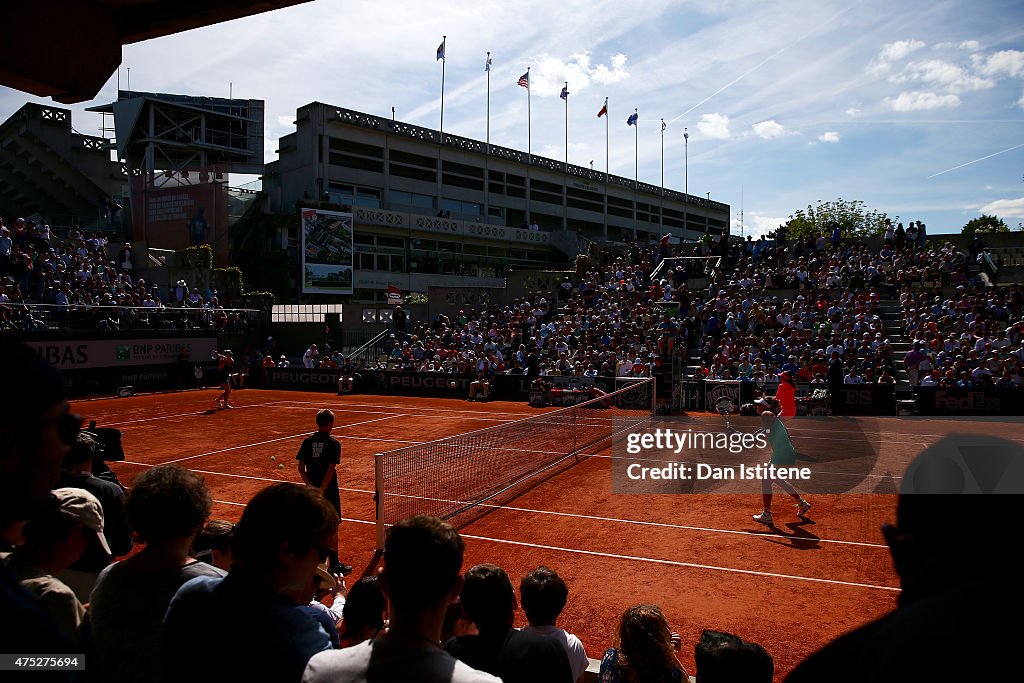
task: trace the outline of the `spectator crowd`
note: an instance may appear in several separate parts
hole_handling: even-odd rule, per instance
[[[107,330],[130,329],[205,329],[236,333],[249,332],[251,323],[242,312],[225,309],[216,290],[191,288],[181,279],[165,290],[134,275],[135,258],[130,242],[119,247],[110,244],[108,238],[99,232],[83,233],[77,226],[70,229],[64,238],[57,237],[46,223],[17,218],[9,229],[0,217],[0,329],[32,331],[46,327]]]

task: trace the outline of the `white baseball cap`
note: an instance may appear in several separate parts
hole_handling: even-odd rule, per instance
[[[104,515],[100,501],[91,493],[83,489],[67,487],[54,490],[50,493],[58,500],[62,515],[71,520],[78,522],[95,533],[102,549],[109,556],[113,554],[103,533]]]

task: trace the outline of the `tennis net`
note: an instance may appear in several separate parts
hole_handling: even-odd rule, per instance
[[[471,521],[470,511],[493,506],[498,497],[540,482],[577,462],[584,449],[594,449],[617,434],[648,420],[652,416],[656,393],[654,378],[629,381],[622,388],[575,405],[517,421],[377,454],[375,458],[377,530],[378,546],[382,548],[386,527],[415,514],[422,513],[448,520],[458,528]]]

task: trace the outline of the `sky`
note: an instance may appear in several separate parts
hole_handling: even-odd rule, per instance
[[[444,131],[484,141],[488,127],[486,53],[490,50],[490,143],[535,153],[562,161],[568,132],[568,162],[605,169],[605,119],[596,116],[607,96],[610,173],[668,186],[731,205],[733,232],[757,235],[775,228],[795,211],[821,201],[857,200],[900,221],[924,220],[930,233],[959,232],[964,223],[984,213],[998,215],[1013,229],[1024,222],[1024,4],[1018,0],[680,0],[444,1],[317,0],[305,4],[124,47],[120,84],[136,90],[266,100],[265,159],[275,160],[278,138],[294,130],[295,110],[313,100],[384,117],[435,129],[440,123],[442,66],[435,53],[445,35]],[[76,131],[97,136],[102,121],[84,107],[115,100],[118,77],[115,73],[93,101],[72,106]],[[0,86],[0,119],[5,119],[27,102],[55,103]],[[526,89],[516,83],[530,67],[529,117]],[[636,109],[637,128],[625,123]],[[567,80],[568,101],[558,97]]]

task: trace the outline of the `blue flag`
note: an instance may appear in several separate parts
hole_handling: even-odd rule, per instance
[[[445,60],[445,40],[438,46],[436,56],[436,60]]]
[[[567,87],[567,86],[568,85],[564,86],[560,94],[560,98],[566,101],[569,95],[570,94]]]
[[[627,125],[633,126],[637,125],[638,117],[638,113],[634,113],[628,117],[627,121]]]

